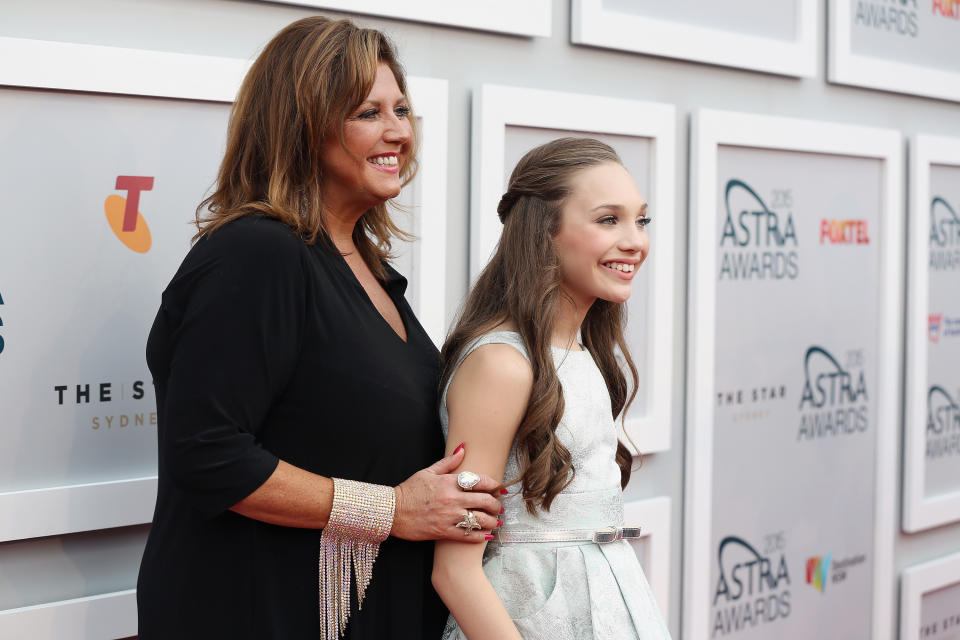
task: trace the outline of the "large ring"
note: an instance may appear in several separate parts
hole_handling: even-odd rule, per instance
[[[469,535],[471,530],[480,530],[482,528],[473,512],[466,510],[463,520],[456,524],[456,527],[464,529],[464,535]]]
[[[479,483],[480,479],[479,475],[470,471],[461,471],[457,477],[457,483],[460,488],[466,491],[471,491],[475,485]]]

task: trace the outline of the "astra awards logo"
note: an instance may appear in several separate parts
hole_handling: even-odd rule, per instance
[[[790,578],[785,556],[785,538],[783,532],[764,536],[762,552],[741,537],[729,536],[722,539],[718,548],[718,562],[719,576],[712,605],[713,617],[712,638],[720,637],[786,618],[791,614]]]
[[[852,567],[863,564],[866,560],[866,555],[860,554],[833,561],[833,554],[829,553],[825,557],[817,556],[808,558],[806,564],[806,583],[822,593],[825,592],[829,575],[829,583],[838,584],[846,580]]]
[[[798,276],[798,245],[792,214],[792,191],[788,189],[774,189],[772,203],[769,208],[755,190],[742,180],[732,179],[726,183],[724,203],[726,212],[720,243],[722,258],[719,280],[794,279]],[[737,211],[732,207],[731,202],[735,197],[738,202],[746,197],[748,203]]]
[[[918,0],[858,0],[854,18],[855,25],[904,37],[916,38],[919,32],[918,19]]]
[[[960,0],[933,0],[932,5],[932,14],[945,18],[951,18],[955,20],[960,20]]]
[[[820,244],[828,243],[832,244],[869,244],[868,221],[863,219],[822,219],[820,225]]]
[[[90,416],[89,426],[93,430],[123,428],[130,426],[157,426],[157,412],[147,407],[141,409],[137,406],[149,402],[142,380],[135,380],[130,383],[105,382],[55,385],[53,389],[59,406],[69,405],[95,409],[97,413]],[[134,407],[134,411],[118,413],[100,413],[111,408],[101,406],[124,401],[124,408]]]
[[[928,409],[926,455],[927,459],[936,459],[960,454],[960,406],[958,402],[960,394],[956,400],[949,392],[941,386],[934,385],[929,388],[927,401]]]
[[[804,384],[799,408],[802,413],[797,436],[797,440],[810,440],[865,432],[868,427],[868,395],[864,369],[864,357],[862,349],[847,351],[846,368],[825,348],[814,345],[807,349],[804,359]]]
[[[931,223],[929,243],[930,255],[929,267],[933,270],[953,270],[960,269],[960,217],[955,210],[944,198],[937,196],[932,199],[930,214]]]
[[[142,192],[152,190],[154,182],[154,177],[138,176],[121,176],[116,177],[115,189],[127,191],[127,197],[114,194],[107,197],[104,203],[104,211],[110,227],[123,244],[133,251],[140,253],[145,253],[149,251],[152,245],[152,237],[146,221],[139,209],[140,196]]]

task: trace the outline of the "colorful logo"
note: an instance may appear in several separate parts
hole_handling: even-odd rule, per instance
[[[940,14],[940,16],[960,20],[960,0],[933,0],[932,7],[932,11],[934,15]]]
[[[931,342],[936,343],[939,341],[941,331],[943,315],[942,313],[936,314],[928,314],[928,337]]]
[[[152,190],[154,182],[154,177],[136,176],[117,176],[115,189],[127,191],[127,198],[115,194],[107,197],[104,203],[105,214],[110,227],[119,239],[130,249],[139,253],[145,253],[149,251],[152,245],[152,239],[149,228],[143,215],[138,209],[141,192]]]
[[[841,219],[822,219],[820,225],[820,245],[828,241],[831,244],[869,244],[867,220]]]
[[[832,553],[824,557],[809,557],[806,563],[806,583],[811,585],[823,594],[826,585],[828,572],[832,557]]]

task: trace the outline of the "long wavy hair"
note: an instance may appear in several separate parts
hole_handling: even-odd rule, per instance
[[[321,155],[324,145],[336,140],[345,147],[343,125],[350,113],[365,100],[375,80],[379,63],[389,66],[402,93],[409,99],[404,72],[387,37],[377,30],[360,28],[348,20],[334,20],[317,15],[299,20],[282,29],[266,46],[245,77],[231,111],[225,152],[213,191],[196,209],[196,239],[243,215],[259,213],[281,220],[311,244],[327,234],[323,208]],[[391,219],[385,202],[365,211],[352,235],[361,256],[379,278],[385,276],[382,263],[389,258],[392,238],[410,238]],[[399,174],[405,186],[417,171],[416,153],[418,139],[415,116],[409,116],[413,134],[410,153]]]
[[[509,319],[516,324],[527,348],[533,371],[533,385],[528,405],[515,437],[520,477],[507,480],[510,485],[520,482],[527,509],[533,514],[538,506],[548,511],[555,496],[572,482],[575,472],[569,450],[560,442],[555,433],[564,411],[564,398],[551,351],[551,333],[562,305],[572,303],[562,289],[560,263],[553,239],[559,231],[562,205],[571,191],[571,177],[582,169],[611,162],[623,165],[613,148],[595,139],[565,137],[529,150],[513,170],[507,191],[502,197],[497,210],[504,229],[495,252],[470,292],[454,328],[443,346],[441,388],[445,387],[464,351],[474,340]],[[592,304],[581,326],[581,339],[601,371],[609,393],[614,419],[632,402],[637,386],[637,371],[624,340],[625,305],[598,299]],[[621,470],[621,485],[625,487],[631,474],[632,456],[626,446],[618,441],[616,460]],[[615,353],[619,347],[633,380],[631,392]]]

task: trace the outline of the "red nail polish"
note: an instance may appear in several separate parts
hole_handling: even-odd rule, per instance
[[[485,534],[485,540],[490,540],[494,539],[494,536],[491,534]]]
[[[500,494],[503,495],[504,495],[508,494],[508,490],[505,488],[501,488],[500,490]]]
[[[461,451],[464,447],[464,443],[462,443],[454,450],[452,455],[455,455]]]
[[[505,512],[505,508],[503,507],[502,506],[498,514],[504,514]]]
[[[497,522],[497,528],[503,527],[502,526],[503,524],[501,520],[498,519]]]

